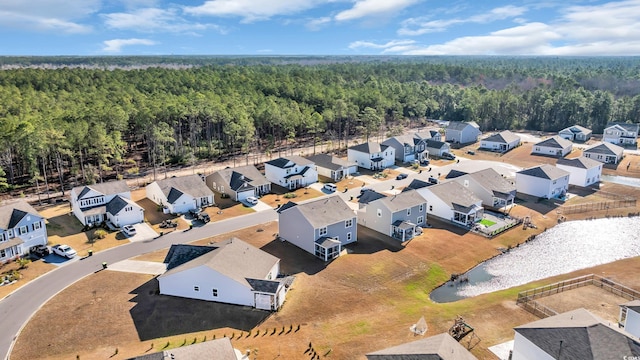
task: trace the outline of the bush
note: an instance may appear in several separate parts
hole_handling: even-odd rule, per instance
[[[288,193],[287,193],[282,196],[287,199],[291,199],[296,197],[298,196],[294,193],[290,193],[292,192]]]
[[[106,237],[107,233],[108,232],[102,229],[99,229],[95,231],[93,235],[94,239],[98,240],[99,239],[103,239]]]

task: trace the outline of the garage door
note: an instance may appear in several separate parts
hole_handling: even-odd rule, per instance
[[[242,201],[251,196],[254,196],[254,191],[252,188],[251,190],[239,192],[237,193],[238,201]]]

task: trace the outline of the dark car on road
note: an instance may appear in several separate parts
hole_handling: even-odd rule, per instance
[[[401,173],[396,176],[396,180],[402,180],[408,177],[408,175],[404,173]]]

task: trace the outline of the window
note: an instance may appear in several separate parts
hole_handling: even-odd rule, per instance
[[[422,224],[424,222],[424,218],[423,216],[419,216],[417,219],[417,224]]]
[[[214,288],[213,290],[212,288],[212,293],[213,297],[217,297],[218,295],[218,290]]]
[[[433,210],[433,206],[431,205],[429,205],[429,211],[432,212]]]
[[[290,174],[291,173],[291,169],[289,168],[290,169],[286,169],[286,174]]]
[[[327,228],[325,227],[319,229],[319,236],[323,236],[327,235]]]
[[[199,290],[199,286],[194,286],[194,291],[198,292]]]
[[[348,233],[347,234],[347,241],[351,241],[352,239],[352,233],[350,232]]]
[[[377,215],[378,217],[382,217],[382,211],[381,209],[377,209]]]
[[[540,147],[535,147],[535,151],[540,151]]]
[[[21,226],[19,230],[19,234],[26,234],[28,231],[28,227],[26,226]]]
[[[41,227],[41,222],[37,222],[33,224],[33,229],[36,230],[40,229]]]
[[[419,207],[419,212],[423,212],[424,210],[424,204],[420,204]]]
[[[407,211],[407,216],[410,216],[411,214],[411,208],[408,208]]]
[[[3,248],[1,251],[0,249],[0,258],[4,258],[6,256],[6,252]]]
[[[345,228],[347,228],[352,227],[353,223],[353,219],[348,219],[350,220],[346,220],[345,223]]]

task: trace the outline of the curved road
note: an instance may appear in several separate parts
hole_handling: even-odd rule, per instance
[[[61,291],[75,282],[101,269],[102,262],[113,263],[139,255],[168,247],[172,244],[190,242],[207,237],[214,236],[238,230],[250,226],[277,220],[277,213],[273,210],[268,210],[239,217],[211,223],[201,227],[195,227],[191,230],[173,232],[162,237],[140,242],[134,242],[96,253],[92,256],[62,266],[28,283],[0,301],[0,318],[2,322],[0,329],[0,356],[9,359],[12,346],[20,331],[35,312],[51,298]]]

